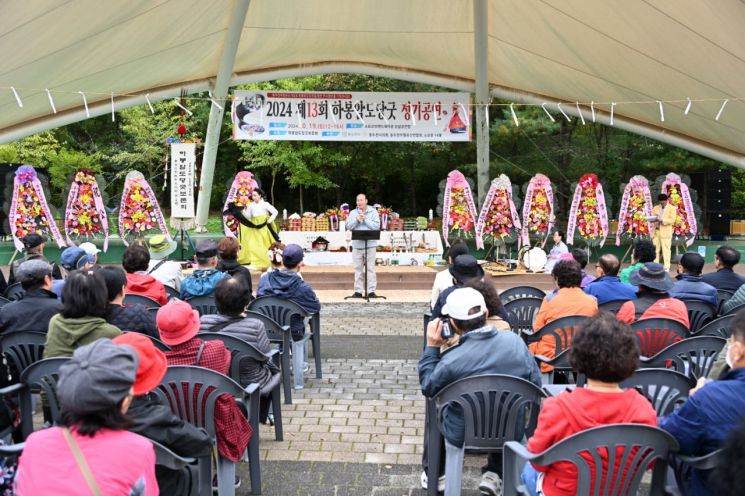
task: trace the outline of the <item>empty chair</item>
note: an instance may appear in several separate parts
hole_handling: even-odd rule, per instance
[[[7,300],[14,301],[20,299],[26,293],[22,286],[20,282],[16,282],[7,287],[5,291],[4,296]]]
[[[495,374],[469,377],[457,381],[444,388],[432,398],[428,399],[428,437],[428,495],[437,495],[437,485],[440,453],[441,429],[445,407],[457,403],[463,410],[463,416],[465,423],[465,432],[464,444],[462,448],[455,447],[446,442],[446,494],[460,494],[464,451],[487,453],[501,451],[506,441],[520,441],[525,435],[530,436],[536,427],[540,403],[546,396],[545,392],[530,382],[516,377]],[[490,412],[487,416],[483,412]]]
[[[46,332],[36,332],[24,331],[22,332],[13,332],[3,335],[0,341],[0,345],[8,364],[10,373],[13,381],[19,380],[20,373],[30,365],[42,359],[46,340]]]
[[[638,369],[634,375],[618,384],[623,388],[634,388],[649,400],[656,412],[658,417],[669,414],[684,402],[688,398],[689,390],[695,386],[695,382],[692,378],[675,371],[667,369],[650,369]]]
[[[683,300],[688,310],[689,324],[690,333],[694,333],[716,317],[717,308],[712,305],[698,300]]]
[[[211,314],[215,314],[219,313],[216,305],[214,296],[197,296],[186,300],[194,309],[198,311],[200,316],[205,315]]]
[[[641,368],[670,368],[694,379],[707,376],[720,352],[726,343],[726,339],[710,336],[700,336],[678,341],[661,350],[652,357],[641,357]]]
[[[508,319],[512,327],[513,331],[519,335],[525,333],[529,334],[533,332],[533,323],[543,301],[543,297],[523,297],[521,298],[515,298],[505,303],[504,308],[508,315]]]
[[[578,474],[577,483],[577,495],[596,495],[637,494],[645,472],[652,468],[650,495],[663,495],[664,491],[668,454],[678,451],[678,443],[669,433],[655,427],[636,424],[613,424],[585,430],[562,440],[541,453],[533,454],[517,441],[505,442],[503,496],[526,495],[530,494],[520,479],[520,475],[525,462],[531,462],[537,465],[546,466],[558,462],[567,462],[575,466]]]
[[[284,393],[284,400],[285,404],[292,404],[291,389],[292,391],[291,379],[290,355],[288,351],[292,345],[291,334],[289,325],[281,326],[270,317],[262,313],[251,311],[246,311],[246,316],[260,320],[264,325],[268,337],[271,342],[279,345],[279,357]],[[277,358],[276,354],[273,358]]]
[[[229,375],[233,380],[240,384],[240,368],[242,360],[250,360],[258,364],[262,364],[269,360],[280,351],[275,347],[269,354],[265,355],[258,350],[254,345],[236,337],[218,332],[203,332],[198,334],[199,338],[203,340],[220,340],[231,353],[231,363]],[[283,441],[282,414],[281,410],[280,387],[280,381],[275,381],[276,383],[268,390],[262,390],[260,395],[271,395],[270,399],[275,423],[275,437],[277,441]]]
[[[545,296],[545,292],[541,289],[530,286],[515,286],[504,291],[500,294],[500,298],[504,304],[515,299],[522,298],[538,298],[543,299]]]
[[[635,334],[638,341],[641,356],[646,357],[650,357],[671,344],[688,337],[688,329],[681,323],[675,320],[663,318],[650,318],[636,321],[630,324],[631,327]]]
[[[703,336],[710,336],[721,337],[725,339],[729,338],[731,333],[730,328],[731,322],[734,317],[734,314],[729,314],[711,321],[697,331],[692,337]]]
[[[259,452],[259,430],[258,419],[259,397],[258,385],[252,384],[244,388],[228,377],[209,369],[191,366],[170,366],[161,384],[154,391],[166,405],[170,407],[174,414],[198,427],[204,428],[214,439],[216,435],[214,412],[216,401],[221,394],[229,394],[244,403],[254,433],[248,446],[251,489],[254,494],[261,494],[261,478]],[[217,457],[218,496],[234,495],[235,464],[221,456],[218,450]],[[201,457],[199,461],[199,494],[211,494],[211,474],[212,464],[211,457]]]
[[[141,295],[137,294],[129,294],[125,294],[123,302],[125,304],[140,304],[148,308],[160,308],[161,305],[156,301],[146,296]]]

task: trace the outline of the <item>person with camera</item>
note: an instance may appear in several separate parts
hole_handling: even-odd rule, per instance
[[[420,385],[425,396],[432,397],[445,387],[460,379],[483,374],[505,374],[528,380],[540,387],[541,383],[540,372],[533,357],[520,337],[510,332],[500,332],[486,323],[489,315],[484,298],[480,292],[472,288],[457,288],[449,294],[442,309],[443,319],[432,320],[427,327],[427,345],[422,354],[419,364]],[[482,478],[479,488],[483,494],[501,495],[502,453],[488,454],[487,465],[482,468]],[[460,409],[450,407],[444,413],[443,435],[447,442],[455,446],[462,446],[464,438],[464,420]],[[427,464],[426,457],[428,449],[440,449],[442,454],[440,472],[442,474],[445,460],[444,446],[427,447],[427,424],[425,424],[425,437],[423,463],[424,469],[421,479],[422,487],[427,488]],[[459,344],[443,354],[439,351],[442,344],[456,334],[460,336]],[[438,481],[438,488],[444,488],[444,475]]]

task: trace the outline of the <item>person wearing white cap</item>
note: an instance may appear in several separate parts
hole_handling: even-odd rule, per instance
[[[98,254],[102,251],[93,244],[94,243],[88,242],[84,242],[78,246],[85,251],[91,261],[92,266],[92,270],[97,270],[101,267],[98,263]]]
[[[505,374],[528,380],[540,387],[541,379],[539,370],[533,357],[520,337],[510,332],[500,332],[487,324],[488,312],[483,295],[473,288],[458,288],[449,294],[442,309],[443,319],[432,320],[427,326],[427,345],[419,361],[419,374],[422,391],[425,396],[432,397],[445,387],[460,379],[482,374]],[[487,465],[482,468],[482,478],[479,488],[483,494],[497,495],[501,493],[502,454],[489,454]],[[454,446],[462,446],[464,437],[464,422],[462,411],[448,408],[444,413],[443,435],[447,443]],[[453,333],[459,335],[459,344],[442,354],[439,347],[447,340],[443,335],[443,327],[449,327]],[[424,471],[421,478],[422,487],[427,488],[426,466],[427,436],[425,424],[425,450],[423,458]],[[440,460],[444,463],[445,458],[444,449],[440,446],[431,449],[440,449],[442,453]],[[443,475],[438,482],[438,489],[445,484]]]

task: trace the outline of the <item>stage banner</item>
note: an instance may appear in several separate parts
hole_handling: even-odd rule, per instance
[[[196,143],[171,143],[171,163],[170,167],[171,179],[171,218],[190,219],[194,218],[194,180],[196,156],[195,152],[196,148]]]
[[[233,126],[233,138],[239,140],[363,141],[404,141],[439,142],[452,141],[467,142],[471,140],[471,118],[470,93],[398,93],[376,92],[320,92],[258,91],[239,90],[234,92],[231,115]]]

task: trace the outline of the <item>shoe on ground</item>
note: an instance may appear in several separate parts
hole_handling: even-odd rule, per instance
[[[445,489],[445,475],[439,476],[437,487],[438,492],[443,492]],[[426,471],[423,471],[421,475],[421,487],[426,490],[428,482],[428,477]]]
[[[493,472],[487,471],[482,474],[481,481],[479,485],[479,489],[481,493],[486,495],[493,496],[497,496],[502,494],[502,481],[498,474]]]
[[[352,296],[352,298],[363,298],[362,294],[359,292],[354,292]]]
[[[377,298],[377,296],[375,292],[371,292],[368,294],[368,298]]]
[[[309,364],[308,362],[305,362],[302,370],[304,374],[309,372],[310,369]]]

